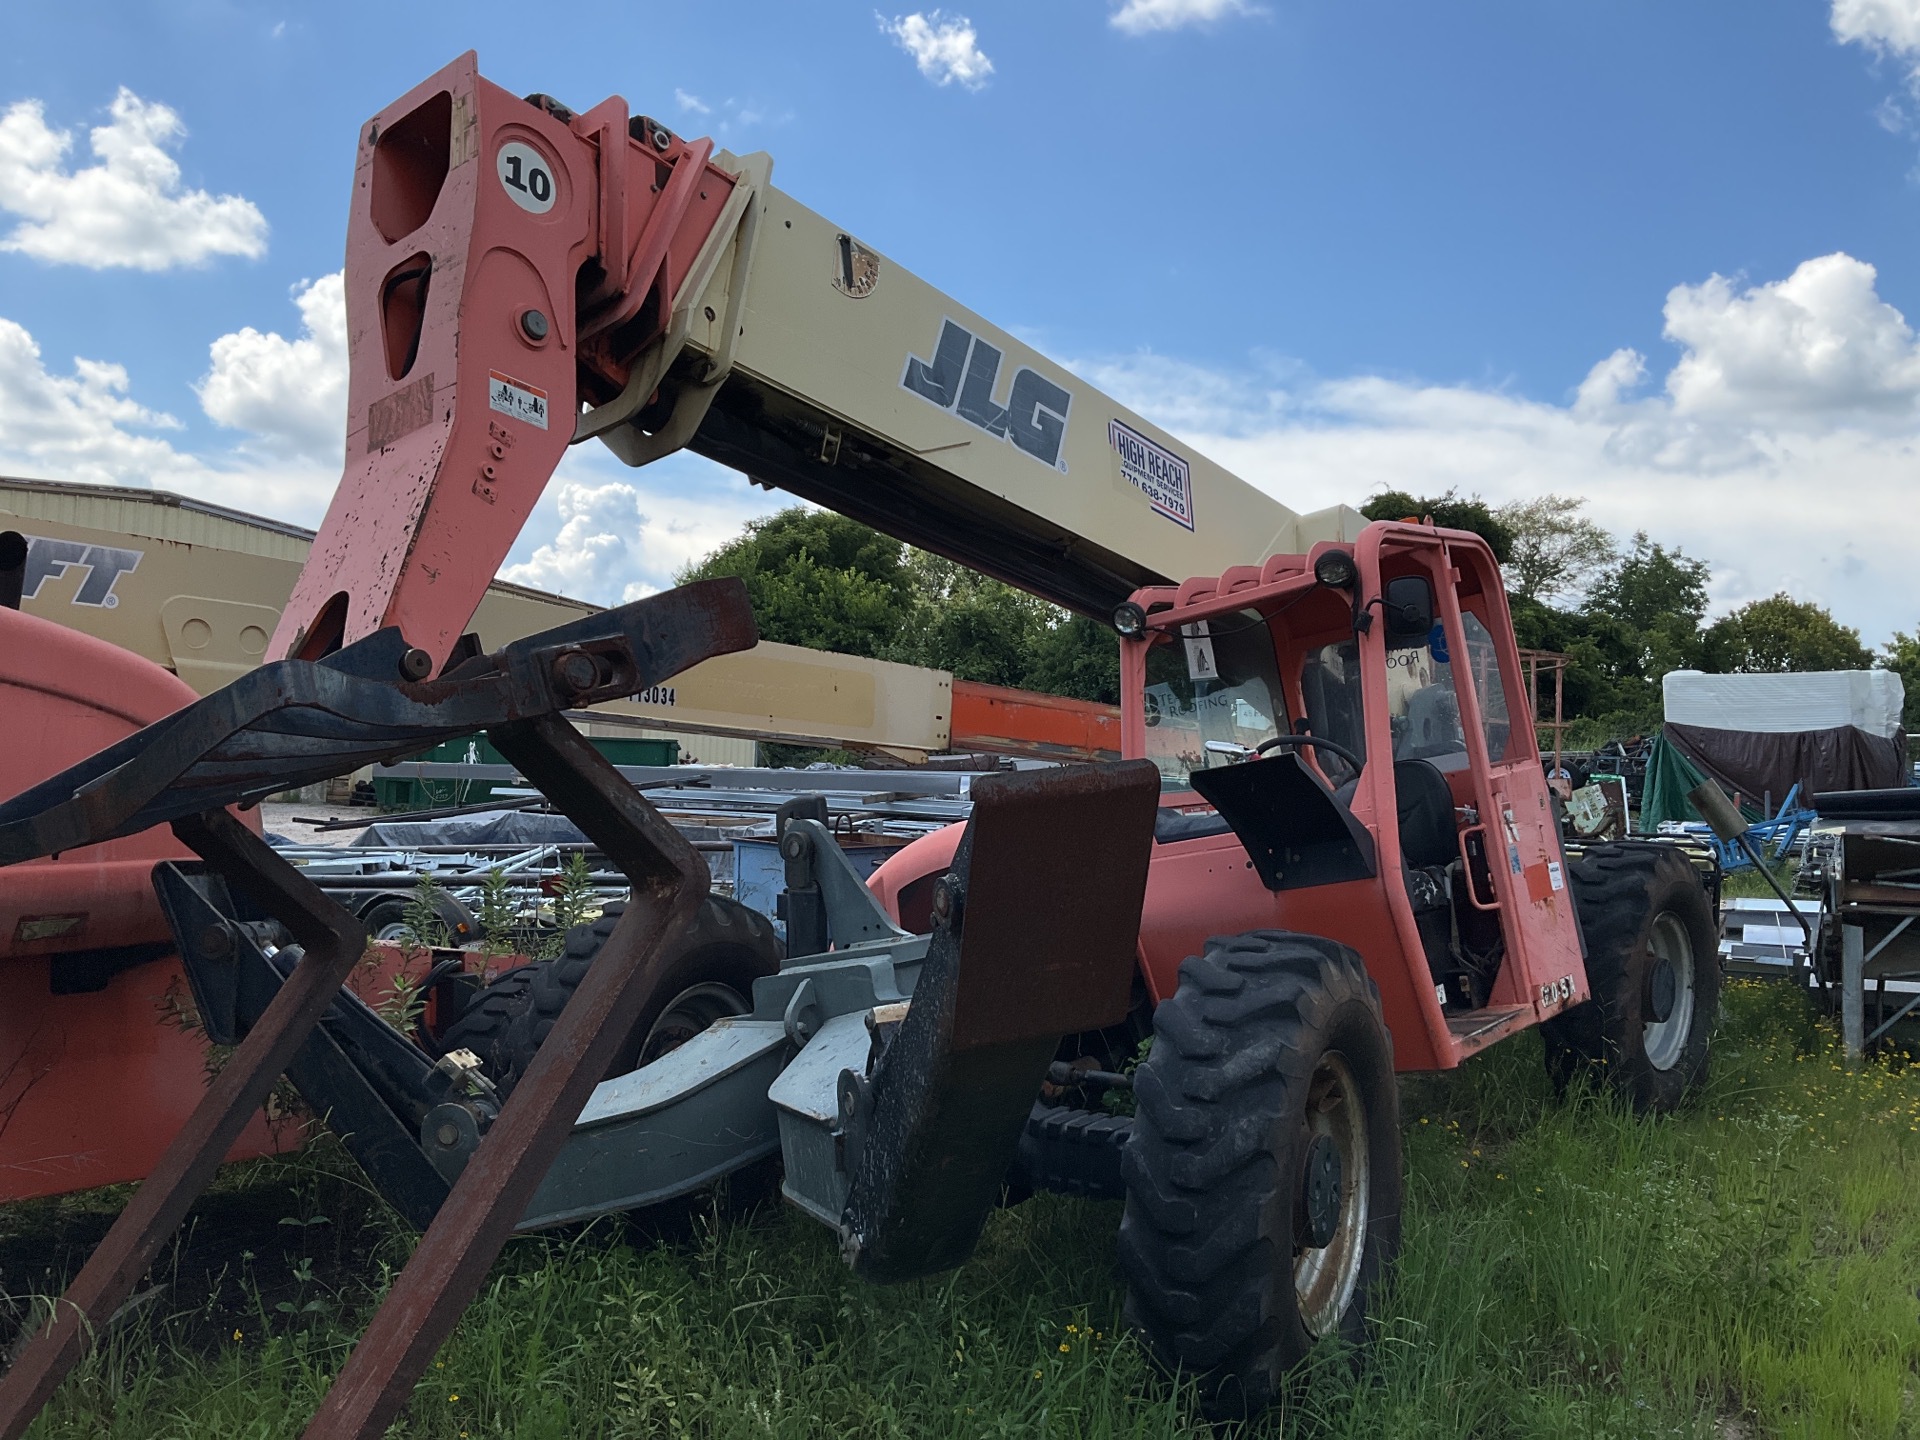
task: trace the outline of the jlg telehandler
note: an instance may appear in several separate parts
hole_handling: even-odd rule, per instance
[[[1718,986],[1708,891],[1681,852],[1649,844],[1565,855],[1535,748],[1498,572],[1483,542],[1460,532],[1288,512],[771,188],[766,157],[717,156],[612,99],[583,114],[485,82],[469,54],[407,94],[362,130],[345,275],[352,351],[347,470],[261,668],[182,710],[116,708],[97,683],[61,694],[59,655],[12,702],[49,734],[67,717],[106,747],[0,803],[0,865],[152,864],[152,883],[209,1037],[237,1048],[59,1307],[0,1382],[0,1436],[15,1436],[133,1287],[283,1070],[424,1238],[308,1428],[314,1436],[382,1435],[510,1232],[674,1198],[777,1153],[786,1197],[830,1226],[859,1274],[890,1281],[962,1263],[1002,1194],[1040,1187],[1127,1196],[1121,1243],[1132,1318],[1163,1361],[1198,1376],[1216,1414],[1264,1406],[1317,1339],[1364,1340],[1369,1298],[1397,1248],[1401,1189],[1394,1070],[1442,1068],[1538,1022],[1561,1078],[1597,1065],[1641,1107],[1672,1106],[1701,1075]],[[984,779],[969,823],[909,847],[863,887],[816,810],[782,814],[789,945],[709,887],[701,859],[568,725],[564,712],[655,685],[698,659],[755,642],[738,583],[689,585],[481,655],[461,632],[568,442],[595,435],[636,465],[684,445],[1087,613],[1110,615],[1122,639],[1125,762]],[[304,881],[230,807],[480,729],[634,881],[631,901],[569,935],[567,955],[477,987],[450,975],[438,1033],[401,1035],[340,986],[367,948],[359,922]],[[0,607],[0,646],[61,646],[52,628]],[[196,861],[123,846],[163,822]],[[1101,1091],[1132,1085],[1132,1120],[1095,1107]]]

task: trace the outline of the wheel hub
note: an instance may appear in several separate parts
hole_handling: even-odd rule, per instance
[[[1642,993],[1643,1017],[1643,1047],[1647,1062],[1656,1070],[1671,1070],[1683,1060],[1694,1038],[1695,1002],[1695,952],[1685,921],[1670,910],[1656,915],[1648,939],[1648,961]]]
[[[1646,1000],[1646,1021],[1657,1024],[1667,1021],[1672,1014],[1678,990],[1678,982],[1672,961],[1663,956],[1656,959],[1648,974]]]
[[[1308,1149],[1303,1168],[1305,1239],[1310,1248],[1323,1249],[1332,1241],[1338,1231],[1342,1205],[1342,1165],[1339,1146],[1330,1134],[1320,1133],[1314,1135]]]

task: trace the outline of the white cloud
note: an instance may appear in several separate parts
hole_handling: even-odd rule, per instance
[[[1920,416],[1915,412],[1920,346],[1903,320],[1872,292],[1872,268],[1841,254],[1807,262],[1784,281],[1742,287],[1718,277],[1672,291],[1667,300],[1668,335],[1683,347],[1660,387],[1651,386],[1645,357],[1623,349],[1599,361],[1565,406],[1491,390],[1360,376],[1329,381],[1273,369],[1230,375],[1149,355],[1084,367],[1084,374],[1297,511],[1359,501],[1386,487],[1435,494],[1452,487],[1498,503],[1556,492],[1586,496],[1593,516],[1624,537],[1639,529],[1712,563],[1714,604],[1723,609],[1782,590],[1829,606],[1874,645],[1920,619],[1920,584],[1910,558],[1920,547],[1920,514],[1911,503],[1913,476],[1920,467]]]
[[[74,137],[49,127],[40,101],[22,100],[0,114],[0,208],[23,218],[0,242],[0,247],[51,262],[76,264],[95,269],[121,267],[153,271],[201,263],[219,254],[258,257],[266,252],[267,223],[257,207],[242,197],[182,188],[180,166],[166,151],[186,134],[179,116],[165,105],[145,102],[122,86],[112,104],[110,123],[91,130],[90,147],[97,164],[69,171],[65,166]]]
[[[210,347],[210,369],[196,387],[204,412],[220,425],[250,433],[249,447],[272,455],[298,457],[337,468],[341,460],[346,422],[348,359],[342,271],[296,287],[293,296],[303,321],[301,334],[293,340],[249,326],[217,338]]]
[[[1248,0],[1116,0],[1118,7],[1110,21],[1119,30],[1136,35],[1208,24],[1227,18],[1260,13]]]
[[[1859,43],[1880,52],[1908,59],[1920,56],[1920,0],[1833,0],[1830,16],[1830,26],[1835,37],[1843,43]]]
[[[674,93],[677,106],[684,112],[703,116],[711,113],[711,106],[702,101],[699,97],[677,87]]]
[[[500,570],[502,579],[608,605],[624,603],[672,585],[675,573],[738,535],[748,520],[797,502],[751,489],[743,477],[692,455],[673,456],[638,472],[628,471],[596,445],[569,451],[514,554],[527,557]]]
[[[1836,417],[1878,413],[1909,421],[1920,396],[1920,356],[1913,331],[1900,312],[1877,296],[1875,268],[1840,252],[1804,262],[1786,279],[1741,290],[1719,274],[1698,285],[1675,287],[1665,306],[1665,334],[1685,351],[1665,383],[1677,415],[1723,414],[1758,418],[1784,411]]]
[[[181,423],[172,416],[146,408],[131,398],[128,372],[117,364],[75,358],[70,375],[55,374],[46,369],[40,349],[25,328],[0,318],[0,391],[7,399],[0,411],[0,468],[7,473],[95,483],[116,483],[129,474],[175,473],[188,464],[156,431],[178,430]]]
[[[940,10],[925,13],[917,12],[890,20],[876,14],[881,30],[892,37],[913,58],[921,74],[942,87],[956,81],[969,90],[984,87],[995,66],[979,47],[973,22],[963,16],[945,17]]]
[[[99,360],[75,359],[67,375],[50,369],[30,334],[16,323],[0,317],[0,391],[8,400],[0,410],[0,474],[73,482],[161,488],[295,523],[317,524],[339,475],[338,466],[324,467],[301,458],[278,459],[242,451],[203,456],[179,447],[180,420],[138,402],[124,366]]]

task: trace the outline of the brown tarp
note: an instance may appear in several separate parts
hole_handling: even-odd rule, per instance
[[[1668,723],[1664,728],[1664,738],[1709,776],[1758,807],[1769,795],[1776,810],[1796,782],[1801,786],[1800,804],[1810,804],[1813,793],[1899,787],[1908,784],[1909,766],[1904,732],[1887,739],[1851,726],[1796,732],[1757,732],[1719,729]]]

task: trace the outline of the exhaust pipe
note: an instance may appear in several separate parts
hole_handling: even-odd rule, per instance
[[[16,531],[0,531],[0,608],[21,609],[29,545],[24,535]]]

